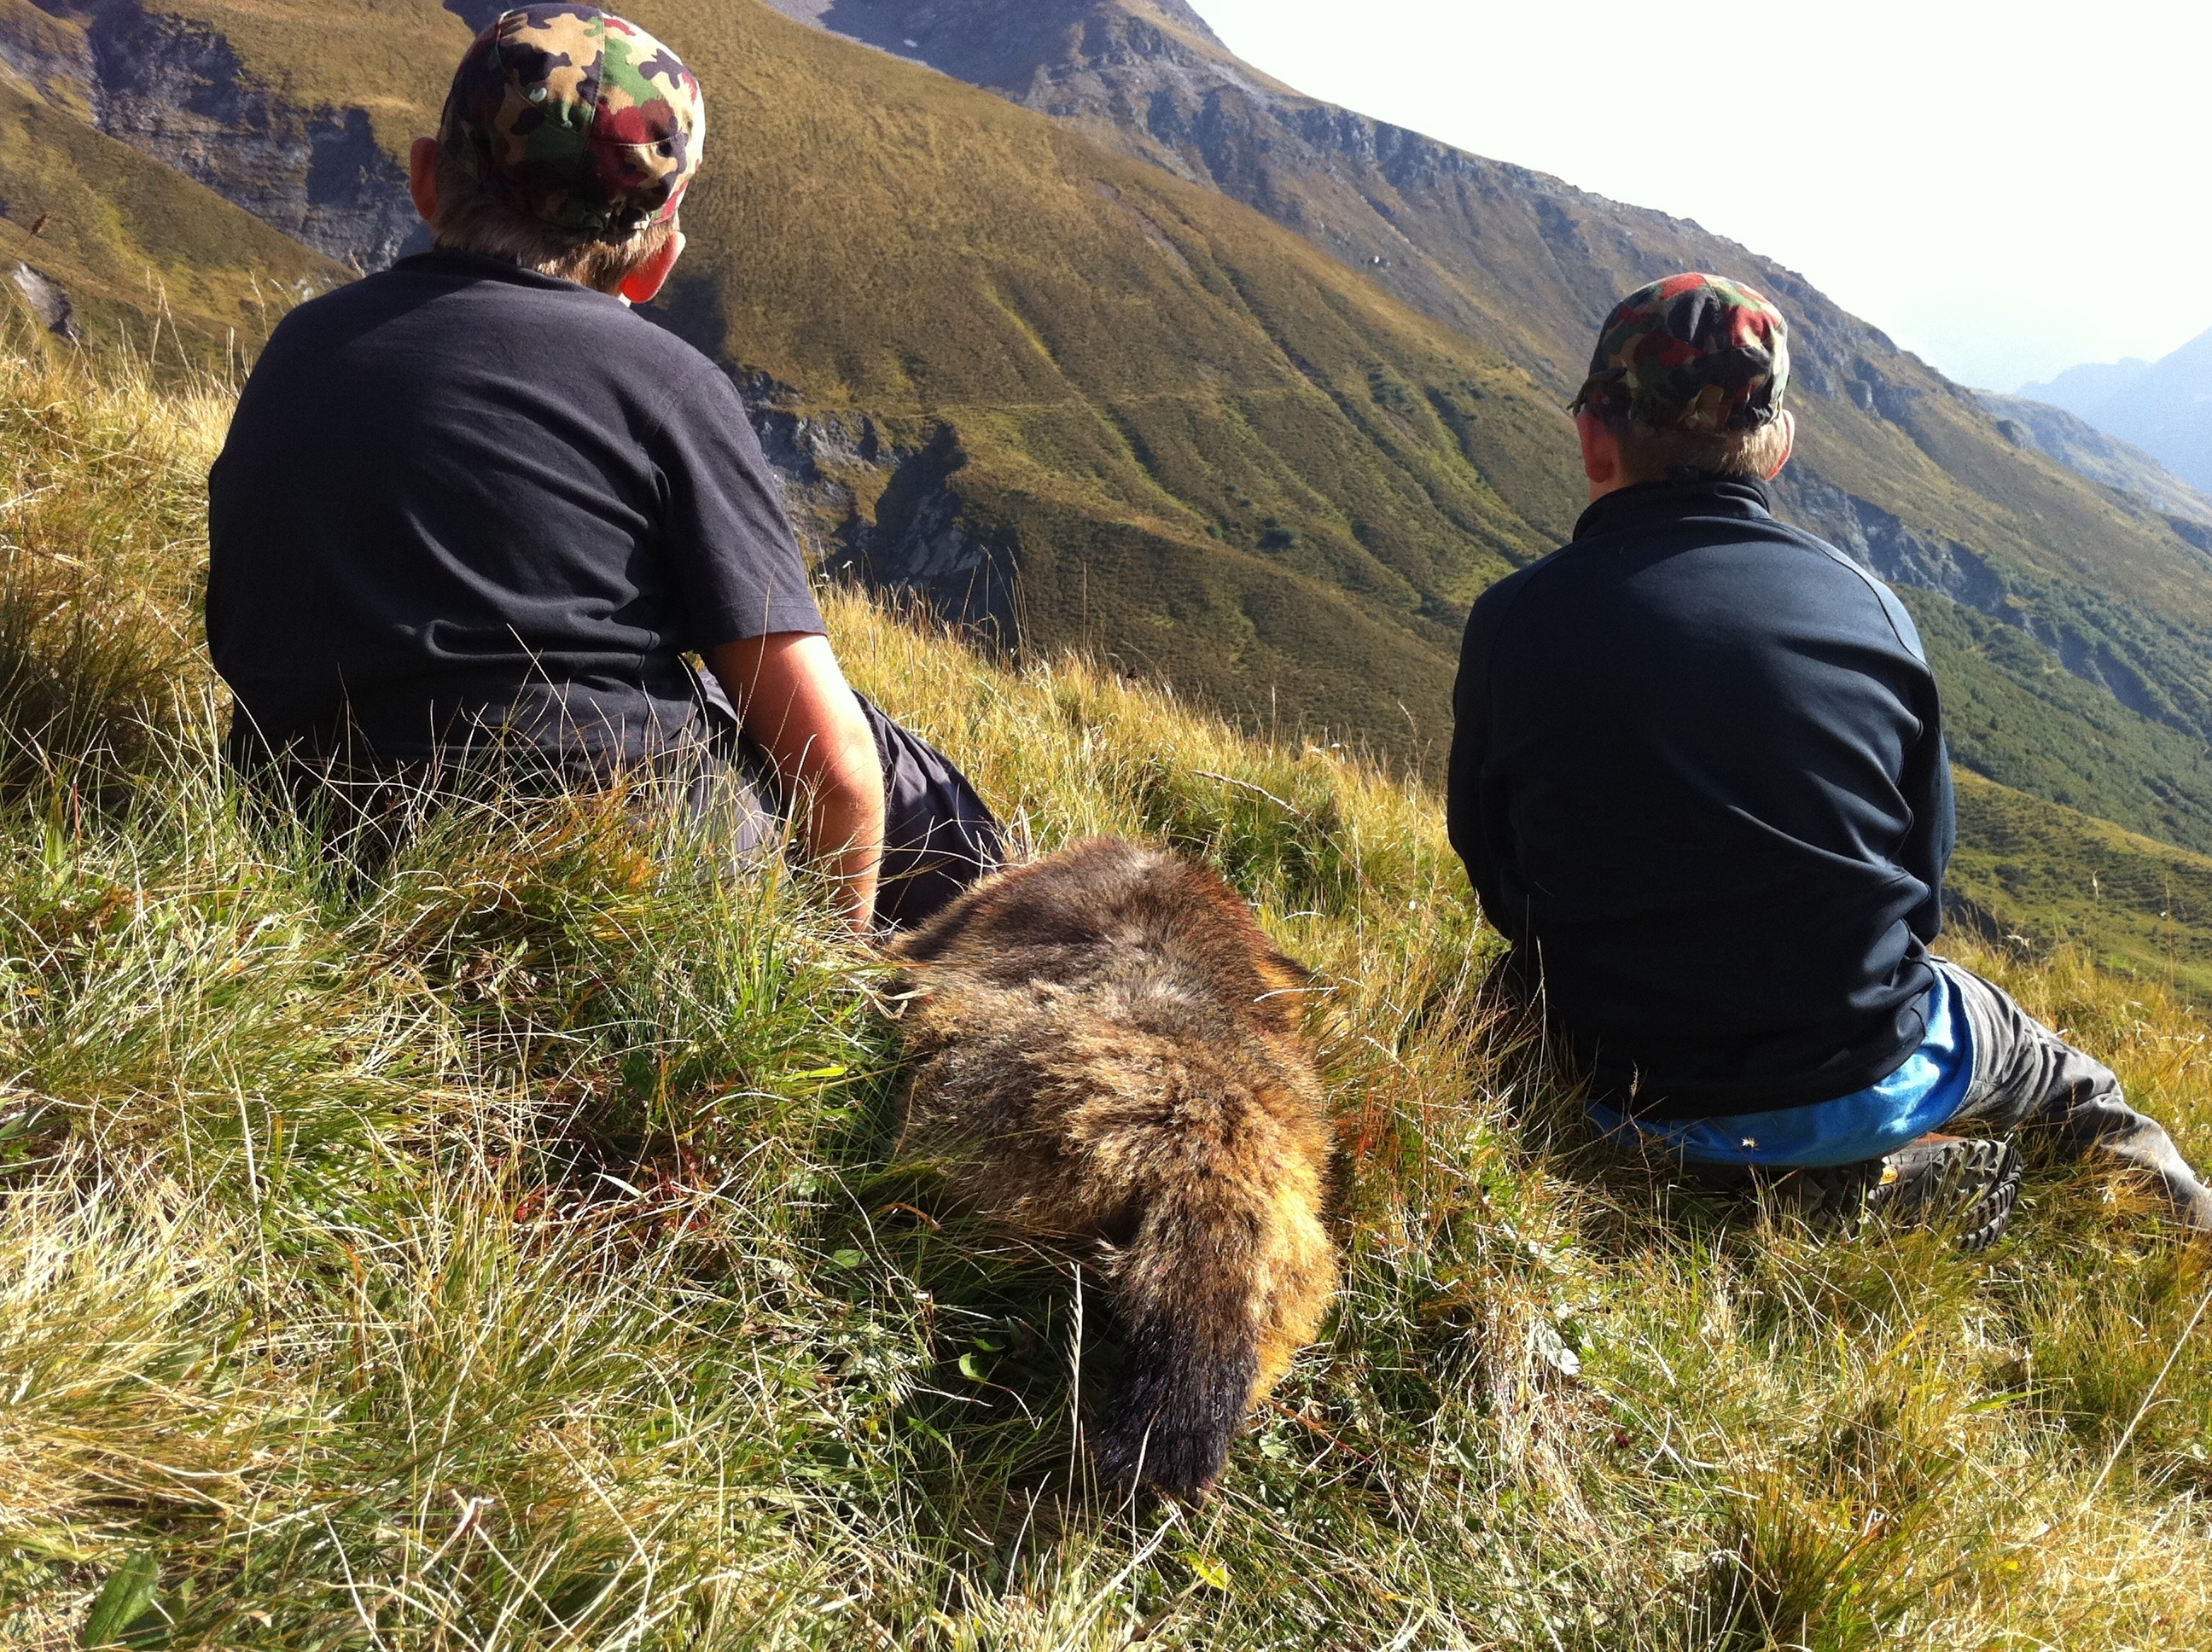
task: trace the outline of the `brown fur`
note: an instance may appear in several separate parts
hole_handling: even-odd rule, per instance
[[[940,1163],[956,1194],[999,1225],[1028,1236],[1109,1245],[1115,1309],[1129,1347],[1128,1382],[1110,1408],[1095,1455],[1109,1481],[1142,1480],[1187,1498],[1201,1495],[1218,1474],[1234,1432],[1316,1331],[1337,1285],[1336,1264],[1320,1218],[1331,1139],[1318,1076],[1297,1026],[1306,970],[1271,947],[1242,900],[1217,876],[1171,854],[1099,838],[986,880],[898,949],[919,991],[908,1023],[909,1050],[920,1059],[908,1102],[903,1152]]]

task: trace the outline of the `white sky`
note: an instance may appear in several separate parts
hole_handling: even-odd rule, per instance
[[[1782,0],[1721,5],[1607,0],[1190,0],[1240,57],[1300,90],[1492,157],[1530,166],[1601,194],[1691,218],[1802,272],[1835,299],[1964,383],[2007,391],[2078,362],[2163,355],[2212,326],[2212,0]]]

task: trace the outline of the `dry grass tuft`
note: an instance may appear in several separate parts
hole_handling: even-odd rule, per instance
[[[1220,1496],[1199,1512],[1110,1507],[1091,1494],[1078,1446],[1090,1376],[1117,1357],[1082,1263],[975,1234],[885,1168],[896,1060],[878,967],[836,938],[799,879],[738,866],[617,797],[459,804],[372,878],[335,865],[313,823],[248,806],[218,767],[191,606],[203,553],[195,497],[221,404],[21,366],[0,371],[11,556],[83,568],[0,612],[9,765],[0,823],[0,1637],[10,1645],[451,1649],[620,1647],[1826,1649],[2198,1646],[2212,1614],[2212,1345],[2203,1318],[2212,1265],[2160,1230],[2137,1191],[2042,1165],[2010,1237],[1971,1260],[1914,1235],[1828,1246],[1590,1152],[1565,1075],[1479,995],[1486,950],[1430,797],[1326,749],[1254,744],[1158,692],[1070,661],[1014,674],[842,597],[832,621],[860,685],[961,757],[1039,847],[1100,829],[1166,840],[1224,867],[1281,942],[1322,971],[1312,1016],[1340,1112],[1344,1309],[1239,1446]],[[2212,1148],[2204,1021],[2178,998],[2082,962],[1972,957],[2106,1055],[2200,1156]]]

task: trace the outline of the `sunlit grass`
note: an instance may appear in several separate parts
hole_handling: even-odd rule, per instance
[[[1068,660],[1010,671],[842,596],[829,603],[841,653],[861,687],[964,761],[1026,840],[1042,848],[1094,830],[1164,839],[1223,865],[1320,980],[1312,1012],[1343,1127],[1335,1218],[1349,1264],[1342,1310],[1239,1444],[1220,1495],[1199,1511],[1118,1508],[1093,1496],[1079,1447],[1086,1398],[1117,1356],[1089,1264],[980,1234],[887,1159],[897,1052],[888,976],[820,918],[804,878],[726,862],[712,842],[619,796],[454,805],[371,878],[335,863],[310,826],[249,802],[223,774],[192,606],[204,554],[196,497],[222,404],[21,367],[0,386],[10,544],[70,575],[0,615],[6,793],[0,802],[0,1643],[62,1649],[97,1623],[131,1645],[189,1647],[1468,1648],[2199,1647],[2212,1614],[2212,1341],[2199,1315],[2212,1275],[2133,1188],[2039,1163],[2013,1235],[1974,1260],[1914,1234],[1826,1246],[1591,1152],[1560,1072],[1479,994],[1488,952],[1431,797],[1318,744],[1249,743],[1163,693]],[[1971,957],[2113,1063],[2195,1153],[2212,1151],[2206,1023],[2166,991],[2022,951]]]

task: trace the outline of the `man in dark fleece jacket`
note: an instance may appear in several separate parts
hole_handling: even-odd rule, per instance
[[[1911,618],[1893,593],[1854,561],[1773,516],[1765,485],[1786,465],[1794,437],[1784,318],[1747,286],[1685,274],[1635,293],[1609,317],[1575,411],[1593,499],[1571,544],[1490,589],[1474,607],[1463,647],[1449,794],[1450,832],[1489,918],[1513,945],[1507,977],[1536,999],[1583,1060],[1600,1127],[1724,1175],[1771,1166],[1782,1185],[1847,1219],[1886,1203],[1900,1212],[1948,1191],[1972,1242],[1992,1239],[2008,1216],[2018,1176],[2015,1128],[2049,1129],[2065,1147],[2148,1174],[2188,1226],[2212,1234],[2212,1199],[2160,1126],[2126,1106],[2112,1073],[2033,1021],[1991,983],[1932,953],[1955,823],[1939,694]]]

